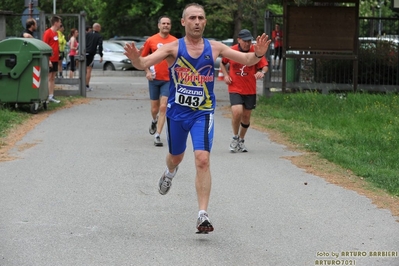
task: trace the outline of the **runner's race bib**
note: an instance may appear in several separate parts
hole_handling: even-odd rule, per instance
[[[175,95],[175,103],[179,104],[180,105],[186,106],[194,108],[198,108],[203,101],[204,99],[204,91],[203,87],[197,86],[193,86],[182,84],[178,84]]]

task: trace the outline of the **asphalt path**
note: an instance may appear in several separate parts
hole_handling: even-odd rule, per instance
[[[216,81],[217,104],[214,145],[211,156],[211,168],[213,181],[210,205],[208,211],[216,231],[206,235],[196,235],[195,228],[198,209],[194,184],[195,172],[192,146],[189,139],[186,154],[169,194],[162,196],[157,192],[157,182],[165,167],[166,147],[153,147],[153,136],[149,135],[150,113],[146,79],[142,77],[124,76],[93,76],[91,84],[95,91],[86,93],[91,102],[55,112],[29,132],[10,152],[18,159],[0,163],[0,266],[107,265],[268,265],[272,266],[327,265],[399,266],[399,220],[387,210],[377,208],[367,197],[326,182],[323,178],[309,174],[283,157],[299,155],[282,145],[270,141],[267,134],[250,128],[245,139],[249,153],[232,154],[228,149],[232,134],[230,119],[224,116],[229,103],[226,87],[221,81]],[[161,138],[165,141],[164,131]]]

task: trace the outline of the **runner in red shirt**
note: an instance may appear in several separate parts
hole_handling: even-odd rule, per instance
[[[264,74],[268,71],[268,63],[264,56],[262,59],[255,65],[247,66],[225,58],[222,59],[222,63],[220,67],[223,73],[226,84],[228,84],[228,90],[230,97],[232,116],[233,139],[230,145],[230,150],[233,152],[248,152],[244,144],[244,138],[250,123],[250,118],[252,110],[256,107],[256,80],[264,78]],[[254,48],[252,44],[253,37],[250,31],[245,28],[238,33],[238,43],[230,48],[240,51],[244,53],[249,52],[254,52]],[[229,64],[229,72],[226,71],[226,65]]]
[[[155,133],[154,144],[156,146],[164,146],[160,139],[160,135],[162,131],[165,121],[165,117],[167,102],[169,95],[169,71],[167,62],[164,60],[159,63],[146,69],[146,77],[149,82],[149,91],[151,103],[151,109],[152,121],[148,132],[153,136]],[[143,46],[141,54],[144,57],[154,52],[163,45],[177,40],[175,37],[169,34],[171,29],[171,19],[166,16],[159,17],[158,23],[159,33],[156,34],[148,38]]]
[[[54,98],[55,78],[56,74],[58,70],[59,52],[58,31],[62,24],[62,19],[58,16],[53,16],[50,21],[52,26],[45,31],[43,35],[43,42],[47,43],[52,49],[52,55],[49,59],[49,65],[48,86],[49,94],[48,101],[50,102],[59,103],[60,101]]]

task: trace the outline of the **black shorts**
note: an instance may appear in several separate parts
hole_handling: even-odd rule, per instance
[[[256,99],[257,95],[256,94],[252,95],[243,95],[236,93],[229,93],[230,98],[230,102],[232,106],[235,105],[243,105],[245,109],[250,110],[255,109],[256,105]]]
[[[76,69],[76,65],[75,56],[71,56],[70,54],[69,58],[70,56],[70,71],[74,72]]]
[[[52,62],[52,67],[49,67],[49,71],[50,73],[53,72],[57,72],[58,70],[58,61],[56,62]]]
[[[87,66],[93,67],[94,62],[94,58],[95,54],[86,54],[86,66],[89,67]]]
[[[64,52],[59,52],[59,59],[61,62],[64,58],[65,57]]]
[[[282,59],[282,46],[278,47],[276,47],[274,51],[274,58],[275,60],[278,55],[279,59]]]

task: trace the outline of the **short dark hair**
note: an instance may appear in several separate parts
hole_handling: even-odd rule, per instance
[[[53,25],[57,22],[60,22],[62,20],[60,16],[55,15],[51,18],[50,23],[51,21],[51,25]]]
[[[162,18],[166,18],[170,20],[171,22],[172,20],[169,16],[163,15],[159,17],[158,20],[158,22],[159,24]]]
[[[36,20],[33,18],[28,18],[26,21],[26,29],[28,29],[35,25],[36,24]]]
[[[86,32],[90,30],[91,29],[93,28],[90,26],[86,26]]]

